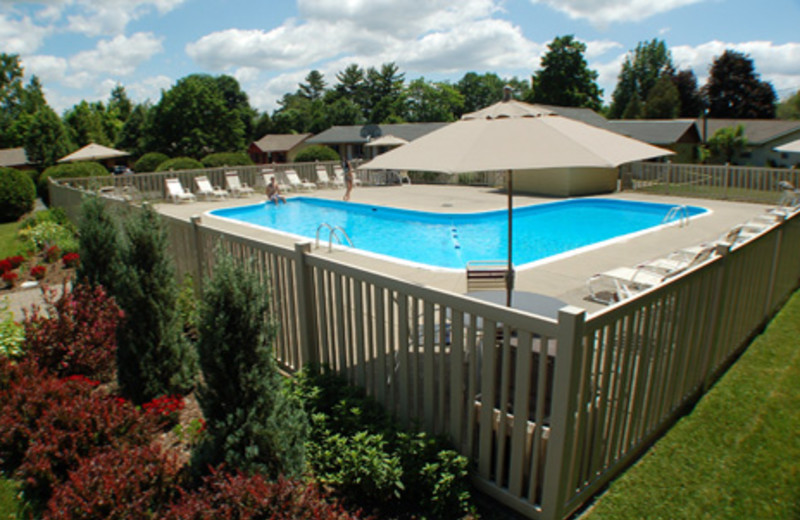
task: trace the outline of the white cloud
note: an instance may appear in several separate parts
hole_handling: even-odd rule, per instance
[[[62,81],[65,77],[68,66],[67,60],[60,57],[45,55],[33,55],[22,58],[22,65],[24,68],[25,76],[29,78],[30,76],[35,75],[40,79],[43,84]]]
[[[2,52],[13,54],[29,54],[35,52],[42,44],[45,37],[50,33],[50,29],[44,27],[38,26],[27,17],[16,19],[0,14],[0,42],[2,42]]]
[[[603,26],[613,23],[622,22],[637,22],[658,14],[670,11],[684,6],[702,2],[707,0],[529,0],[533,3],[540,3],[545,4],[554,9],[564,13],[572,19],[584,19],[596,25]]]
[[[588,41],[582,42],[586,45],[587,49],[584,55],[587,60],[593,59],[603,55],[615,49],[624,47],[618,42],[607,40],[596,40],[594,41]]]
[[[157,37],[150,33],[135,33],[129,37],[119,35],[110,40],[100,40],[95,49],[78,53],[70,59],[70,65],[73,70],[82,71],[98,74],[109,74],[121,76],[126,76],[132,74],[140,64],[150,59],[154,55],[163,51],[162,38]]]

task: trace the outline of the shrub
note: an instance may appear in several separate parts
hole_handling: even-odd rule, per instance
[[[76,381],[62,381],[49,374],[30,362],[13,363],[5,358],[0,358],[0,468],[8,473],[15,470],[22,462],[29,446],[31,437],[36,433],[38,420],[51,408],[58,407],[75,398],[78,394],[87,392],[90,388]]]
[[[0,223],[11,222],[17,221],[21,217],[32,210],[36,196],[36,191],[35,186],[28,174],[17,169],[0,167]]]
[[[76,374],[80,374],[106,381],[110,380],[114,373],[116,346],[116,332],[123,315],[116,303],[101,286],[92,286],[77,284],[69,291],[65,291],[59,298],[54,290],[44,291],[45,306],[43,310],[35,305],[24,319],[25,336],[24,349],[40,367],[62,377]]]
[[[247,476],[241,473],[229,474],[220,471],[216,471],[204,479],[203,485],[196,491],[184,494],[183,498],[169,509],[163,517],[164,520],[214,520],[222,518],[234,518],[242,520],[252,520],[264,518],[275,520],[337,520],[358,519],[358,514],[350,514],[339,504],[329,502],[323,494],[312,485],[280,478],[277,482],[270,482],[262,475]]]
[[[22,463],[14,475],[23,481],[23,495],[37,509],[44,507],[55,487],[65,481],[70,471],[77,469],[82,459],[94,456],[106,449],[120,449],[125,447],[144,446],[150,443],[155,431],[153,420],[127,403],[121,403],[116,399],[96,393],[88,393],[47,408],[37,422]]]
[[[340,157],[338,153],[330,147],[323,145],[311,145],[301,150],[295,157],[295,162],[333,161],[339,161]]]
[[[37,280],[41,280],[45,277],[47,270],[46,266],[39,264],[32,267],[30,271],[30,276]]]
[[[156,172],[186,170],[203,169],[203,164],[195,159],[187,157],[176,157],[178,158],[169,159],[159,164],[155,170]]]
[[[65,268],[73,268],[78,266],[80,262],[80,254],[73,252],[65,253],[62,258],[62,262]]]
[[[19,275],[15,272],[11,271],[8,271],[3,273],[1,277],[4,283],[8,287],[12,287],[15,285]]]
[[[243,166],[252,165],[253,163],[248,154],[244,152],[225,152],[221,153],[216,153],[205,156],[201,161],[205,168],[215,168],[229,166]]]
[[[61,164],[49,167],[43,171],[39,178],[37,185],[37,191],[40,198],[47,204],[49,204],[49,191],[48,187],[50,178],[56,179],[71,178],[100,177],[109,176],[110,174],[104,165],[96,162],[87,161],[73,163]]]
[[[153,417],[157,422],[165,427],[170,427],[176,424],[178,420],[178,415],[185,405],[183,398],[180,396],[163,396],[142,404],[142,410],[147,414]]]
[[[13,313],[7,311],[8,305],[5,301],[0,301],[0,332],[0,359],[5,358],[9,358],[14,359],[20,357],[23,353],[22,346],[25,338],[23,325],[15,321]]]
[[[271,321],[265,325],[268,293],[267,286],[260,283],[256,274],[235,263],[228,254],[218,253],[212,278],[206,283],[202,300],[199,323],[199,337],[197,345],[204,382],[198,387],[198,400],[207,423],[207,439],[193,452],[193,464],[200,471],[223,462],[229,466],[243,471],[264,473],[270,476],[299,474],[304,468],[304,439],[307,429],[307,418],[298,400],[286,392],[275,362],[272,347],[276,332],[276,324]]]
[[[139,404],[167,394],[183,394],[193,386],[196,369],[196,355],[190,344],[183,335],[177,304],[178,290],[172,263],[167,252],[167,235],[159,217],[148,205],[124,223],[125,234],[120,256],[120,270],[118,282],[114,283],[114,294],[127,319],[118,329],[117,369],[118,380],[122,394]]]
[[[78,247],[78,243],[73,230],[68,227],[63,226],[52,221],[44,221],[32,227],[27,227],[22,229],[18,232],[18,236],[23,242],[24,246],[27,250],[34,251],[44,250],[50,247],[56,247],[59,251],[72,252],[77,251]],[[47,260],[51,263],[58,258]]]
[[[178,484],[180,480],[179,465],[175,459],[154,446],[140,446],[105,450],[91,458],[82,460],[74,471],[70,472],[67,481],[55,489],[42,519],[64,520],[150,519],[178,496]]]
[[[7,257],[6,259],[0,260],[0,273],[4,274],[4,273],[12,271],[14,268],[11,262]]]
[[[58,207],[54,207],[45,210],[37,211],[21,221],[20,230],[32,228],[39,224],[46,222],[53,222],[75,233],[75,227],[68,217],[63,208]]]
[[[155,152],[145,153],[140,159],[139,158],[136,162],[134,167],[135,171],[144,173],[149,172],[154,172],[158,166],[160,164],[168,160],[169,158],[166,154]]]
[[[79,254],[83,260],[76,271],[76,279],[91,284],[100,284],[113,293],[113,284],[118,278],[120,255],[120,242],[117,224],[101,200],[97,197],[86,197],[83,201],[81,207],[81,215],[79,223]]]

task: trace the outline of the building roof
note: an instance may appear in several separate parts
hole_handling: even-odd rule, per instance
[[[291,150],[308,139],[313,134],[307,133],[302,134],[268,134],[252,144],[263,152],[286,152]]]
[[[590,108],[567,107],[551,105],[539,105],[548,109],[561,116],[586,123],[596,127],[608,130],[614,130],[609,125],[609,121],[604,117]]]
[[[608,121],[608,129],[651,144],[662,145],[668,145],[681,142],[697,143],[702,141],[695,120],[679,119],[675,120],[614,120]]]
[[[25,150],[22,146],[17,148],[0,149],[0,167],[6,167],[23,166],[29,164]]]
[[[386,135],[392,135],[406,140],[411,141],[449,124],[449,123],[438,122],[436,123],[411,123],[397,124],[334,126],[309,139],[308,143],[321,144],[367,144],[371,139]]]
[[[742,125],[744,129],[744,134],[749,145],[756,146],[760,146],[785,137],[800,131],[800,121],[793,121],[774,119],[707,119],[707,138],[713,136],[716,131],[722,128]],[[697,120],[698,129],[702,138],[703,119]]]
[[[74,162],[92,160],[98,160],[122,157],[131,155],[127,152],[118,150],[94,143],[90,143],[82,148],[58,160],[59,163]]]

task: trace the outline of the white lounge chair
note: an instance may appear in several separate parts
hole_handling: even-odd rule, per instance
[[[316,170],[317,178],[317,184],[319,187],[323,187],[344,188],[344,181],[340,180],[335,177],[332,179],[328,176],[327,169],[323,166],[317,166]]]
[[[262,178],[265,190],[268,185],[271,177],[275,176],[280,191],[285,193],[288,192],[293,191],[293,187],[285,182],[282,182],[282,178],[280,174],[271,169],[262,169]]]
[[[197,194],[207,199],[212,197],[219,200],[227,198],[228,192],[216,186],[212,186],[210,180],[205,176],[202,176],[194,178],[197,188]]]
[[[165,183],[167,191],[167,196],[175,203],[179,203],[183,201],[192,201],[196,200],[195,195],[185,190],[184,189],[178,178],[165,179]]]
[[[698,251],[693,257],[682,256],[682,252],[674,253],[665,258],[655,260],[641,264],[635,267],[619,267],[590,277],[586,284],[591,299],[599,303],[610,304],[630,298],[642,291],[658,285],[674,277],[711,259],[716,251],[716,247],[708,246]]]
[[[225,172],[226,182],[228,189],[232,195],[236,197],[247,196],[254,194],[254,190],[245,183],[242,183],[239,178],[238,173],[234,171]]]
[[[316,185],[314,183],[302,181],[296,171],[291,169],[285,171],[286,178],[290,185],[295,189],[299,191],[312,191],[316,189]]]
[[[783,192],[779,202],[779,207],[795,207],[800,205],[800,190],[794,187],[794,185],[787,181],[780,181],[778,184],[779,189]]]

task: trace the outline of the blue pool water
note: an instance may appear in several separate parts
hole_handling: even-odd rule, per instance
[[[303,237],[314,239],[321,222],[343,228],[357,249],[416,263],[442,268],[463,269],[469,260],[507,259],[507,210],[466,214],[432,213],[312,198],[297,197],[288,199],[287,204],[259,204],[211,211],[212,215]],[[513,236],[513,264],[519,267],[556,255],[661,225],[673,205],[593,198],[567,200],[514,209]],[[688,216],[695,216],[708,211],[702,207],[687,206]],[[320,244],[328,244],[328,231],[321,231]]]

